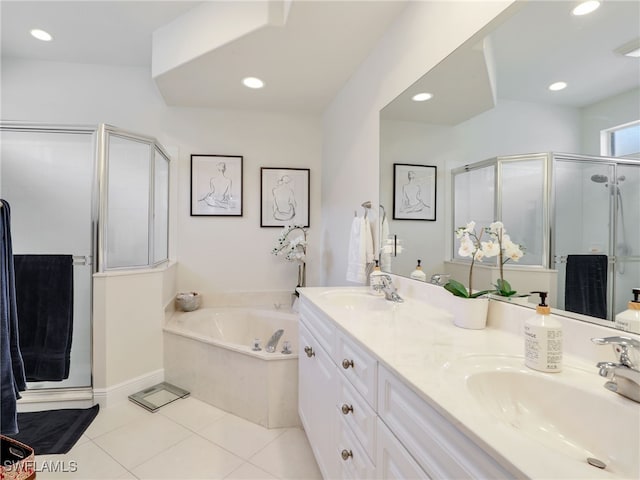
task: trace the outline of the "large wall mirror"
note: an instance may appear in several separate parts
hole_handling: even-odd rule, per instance
[[[608,1],[588,15],[578,16],[571,14],[578,2],[542,1],[517,3],[404,91],[380,112],[380,200],[386,220],[380,232],[388,246],[380,256],[383,269],[408,278],[420,260],[427,279],[442,272],[465,283],[464,273],[469,266],[455,254],[457,247],[452,230],[473,219],[479,224],[501,219],[514,240],[530,248],[520,262],[506,264],[509,279],[517,291],[549,290],[552,306],[570,316],[609,325],[631,298],[631,288],[640,287],[640,56],[640,1]],[[599,256],[605,259],[606,280],[592,278],[592,282],[606,289],[606,315],[565,309],[566,262],[569,255]],[[480,289],[491,288],[493,262],[477,272]],[[564,81],[566,88],[551,90],[549,85]],[[414,101],[416,94],[429,94],[426,101]],[[393,178],[400,171],[403,178]]]

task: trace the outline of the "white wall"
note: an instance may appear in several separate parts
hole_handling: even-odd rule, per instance
[[[281,229],[260,227],[260,166],[311,168],[310,250],[307,273],[308,285],[319,283],[320,209],[321,120],[316,117],[285,114],[167,107],[151,79],[149,69],[20,60],[3,58],[2,63],[1,120],[61,124],[97,124],[103,122],[135,132],[156,137],[174,156],[171,169],[172,257],[178,261],[177,273],[175,267],[158,274],[95,278],[94,331],[94,385],[103,395],[113,391],[126,393],[127,384],[139,386],[141,377],[156,378],[162,367],[162,334],[160,328],[167,299],[178,291],[197,290],[206,298],[207,293],[265,290],[293,291],[297,280],[297,267],[269,253]],[[190,155],[194,153],[244,155],[244,213],[242,217],[189,217]]]
[[[151,78],[149,69],[20,60],[2,58],[2,119],[36,122],[87,124],[107,123],[138,133],[154,136],[172,153],[177,151],[172,167],[177,180],[172,191],[174,227],[172,250],[179,263],[178,276],[178,290],[210,291],[293,290],[298,277],[295,265],[269,254],[280,229],[260,227],[260,166],[311,168],[311,190],[310,247],[307,274],[308,285],[319,283],[320,203],[321,123],[318,117],[286,114],[171,107],[165,105]],[[190,154],[244,155],[244,211],[242,217],[189,217]]]
[[[582,116],[582,128],[583,132],[582,149],[581,153],[592,155],[601,155],[600,142],[600,132],[605,129],[609,129],[621,125],[640,119],[640,88],[636,88],[631,90],[583,108],[581,112]]]
[[[323,249],[322,253],[323,283],[331,285],[345,285],[348,237],[353,210],[365,200],[371,200],[375,206],[378,202],[379,111],[396,96],[489,22],[513,2],[505,0],[501,1],[439,2],[411,2],[387,31],[357,71],[332,102],[324,115],[323,178],[322,184],[323,198]]]

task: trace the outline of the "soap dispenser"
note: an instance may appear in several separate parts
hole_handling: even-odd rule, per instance
[[[546,303],[547,292],[533,291],[540,296],[540,302],[536,309],[536,315],[526,320],[524,326],[525,348],[525,365],[530,368],[544,372],[560,372],[562,367],[562,324],[557,320],[551,317],[550,307]]]
[[[385,275],[380,269],[378,260],[375,260],[375,265],[369,277],[370,291],[371,294],[377,296],[384,296],[383,285],[383,276]]]
[[[628,309],[620,313],[615,316],[615,326],[620,329],[629,332],[636,333],[640,333],[640,302],[639,298],[640,292],[640,288],[632,288],[633,299],[628,304]]]
[[[413,279],[425,282],[426,280],[426,275],[421,266],[421,260],[417,260],[417,265],[415,269],[411,274],[410,277]]]

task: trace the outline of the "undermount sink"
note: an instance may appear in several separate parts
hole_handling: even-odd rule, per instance
[[[466,361],[466,389],[478,406],[500,423],[570,459],[584,463],[589,458],[604,462],[606,471],[627,478],[640,478],[640,405],[604,389],[595,369],[593,373],[578,369],[564,367],[563,373],[545,374],[522,367],[523,357],[494,356],[478,357]]]
[[[372,311],[381,310],[389,310],[391,302],[387,301],[384,297],[372,295],[366,290],[354,290],[337,289],[335,290],[329,290],[319,295],[330,304],[342,308],[355,310],[355,309]]]

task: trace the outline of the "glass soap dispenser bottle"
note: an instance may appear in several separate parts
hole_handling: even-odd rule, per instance
[[[640,302],[639,298],[640,294],[640,288],[632,288],[633,299],[628,304],[628,309],[620,313],[615,316],[615,327],[628,332],[636,333],[640,333]]]
[[[370,291],[371,294],[377,296],[384,296],[383,285],[384,280],[383,279],[384,274],[381,270],[379,264],[379,260],[375,260],[375,265],[369,277]]]
[[[562,324],[556,319],[551,316],[550,308],[546,303],[547,292],[535,291],[540,297],[540,302],[536,309],[536,315],[526,320],[524,326],[525,350],[525,365],[530,368],[544,372],[560,372],[562,368],[562,353],[563,349],[562,340]]]
[[[426,280],[426,275],[421,266],[421,260],[417,259],[417,265],[415,269],[411,274],[410,277],[417,280],[425,282]]]

